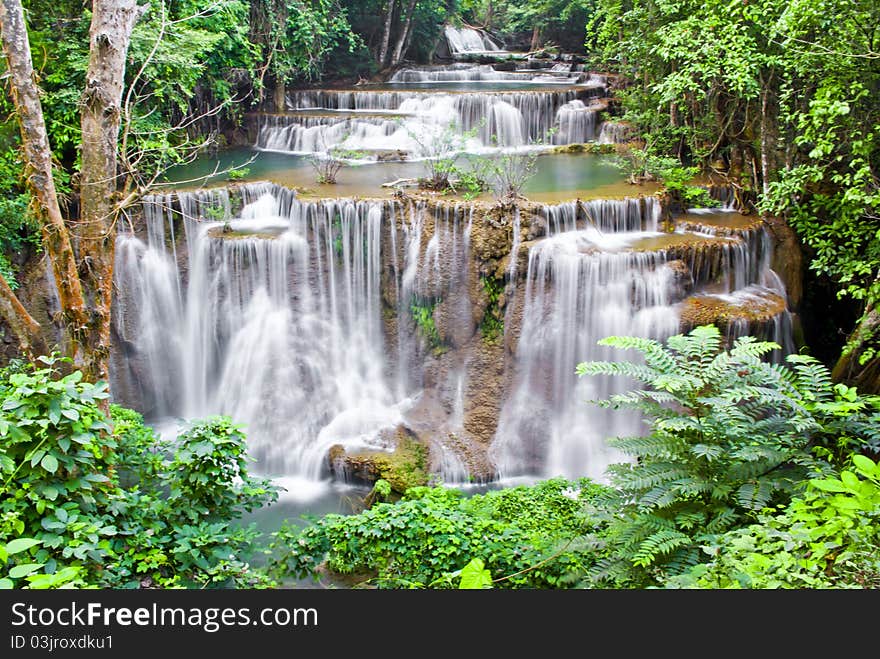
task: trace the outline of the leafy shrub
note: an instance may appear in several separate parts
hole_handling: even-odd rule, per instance
[[[857,436],[866,428],[865,419],[836,415],[840,404],[826,368],[810,356],[788,355],[786,365],[769,364],[761,358],[779,345],[746,337],[738,338],[730,350],[724,350],[720,331],[711,325],[669,338],[665,347],[655,340],[629,337],[611,337],[599,343],[640,352],[645,363],[615,362],[588,362],[578,365],[579,375],[621,375],[645,383],[649,387],[618,395],[598,405],[638,409],[647,415],[652,431],[646,436],[609,439],[610,444],[636,459],[631,463],[612,465],[608,470],[615,492],[599,504],[610,522],[604,538],[606,556],[589,575],[591,583],[609,583],[631,587],[650,585],[686,571],[701,560],[700,546],[714,543],[720,535],[754,518],[764,507],[784,504],[802,488],[808,477],[830,472],[832,466],[813,457],[811,449],[822,449],[829,431]]]
[[[708,588],[880,588],[880,465],[861,455],[853,455],[851,470],[843,470],[839,476],[811,480],[805,493],[775,514],[771,511],[759,516],[759,523],[724,534],[716,545],[704,547],[711,560],[668,582],[666,587]]]
[[[314,154],[308,157],[309,162],[315,170],[317,175],[316,182],[320,184],[336,184],[338,175],[342,168],[348,164],[348,161],[363,158],[365,154],[359,151],[343,148],[339,146],[334,146],[328,150],[326,154]]]
[[[107,398],[106,385],[83,382],[80,371],[61,376],[56,357],[40,358],[44,368],[27,365],[0,373],[0,475],[3,479],[0,506],[0,555],[8,569],[0,586],[57,587],[65,585],[113,587],[265,584],[265,580],[252,576],[244,557],[257,534],[254,529],[236,527],[233,522],[244,513],[276,498],[276,488],[247,474],[243,434],[229,419],[219,417],[193,423],[175,442],[160,441],[135,412],[111,405],[112,421],[99,406]],[[9,542],[17,539],[28,539],[27,547]]]
[[[275,579],[315,576],[324,568],[340,574],[356,574],[383,588],[417,587],[456,588],[464,568],[475,559],[482,561],[481,566],[497,577],[493,583],[502,588],[567,586],[566,575],[585,569],[589,554],[573,550],[578,537],[591,528],[581,513],[584,502],[603,489],[585,480],[574,483],[555,478],[532,487],[517,487],[464,499],[459,491],[438,487],[412,487],[398,503],[378,503],[356,516],[328,515],[301,530],[287,525],[274,535],[270,573]]]

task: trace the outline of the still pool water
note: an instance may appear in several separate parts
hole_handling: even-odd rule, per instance
[[[316,172],[305,156],[285,153],[259,151],[251,148],[238,148],[226,150],[169,171],[167,186],[177,189],[189,189],[209,185],[222,185],[230,180],[227,174],[218,175],[214,172],[232,168],[245,168],[249,171],[242,181],[266,180],[298,190],[303,197],[391,197],[395,189],[381,185],[401,179],[413,179],[426,175],[425,164],[419,161],[371,163],[342,167],[336,185],[320,185],[315,182]],[[652,193],[657,189],[648,185],[634,186],[628,183],[622,170],[615,165],[615,157],[611,155],[579,154],[549,154],[539,154],[534,174],[525,185],[524,192],[533,201],[551,203],[582,198],[617,198]],[[471,156],[464,154],[457,164],[466,168]],[[490,195],[484,194],[480,198],[489,200]]]

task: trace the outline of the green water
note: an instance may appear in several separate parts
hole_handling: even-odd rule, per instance
[[[393,189],[381,185],[401,179],[412,179],[426,175],[426,164],[420,161],[371,163],[345,167],[340,171],[336,185],[320,185],[315,182],[316,172],[305,156],[282,153],[258,151],[250,148],[237,148],[223,151],[214,156],[201,158],[190,164],[170,170],[166,184],[170,188],[194,188],[206,185],[220,185],[230,181],[229,175],[215,175],[214,172],[230,168],[248,168],[248,173],[242,181],[268,180],[289,187],[299,189],[305,196],[334,197],[391,197]],[[576,154],[542,154],[537,159],[535,174],[526,183],[524,190],[529,199],[548,202],[591,197],[619,197],[648,192],[643,185],[636,189],[627,183],[621,170],[614,165],[614,155]],[[458,166],[467,167],[472,156],[464,155],[458,161]]]

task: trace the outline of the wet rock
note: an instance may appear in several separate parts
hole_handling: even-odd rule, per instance
[[[455,349],[468,343],[473,336],[477,326],[474,322],[472,312],[467,299],[462,296],[452,296],[445,299],[436,305],[433,316],[435,324],[442,341]]]
[[[689,266],[683,260],[677,259],[667,263],[667,267],[672,271],[671,302],[676,302],[681,300],[688,296],[693,290],[694,286],[694,278]]]
[[[786,300],[767,289],[753,295],[742,295],[742,300],[735,303],[715,295],[695,295],[686,299],[682,305],[681,322],[683,327],[691,328],[700,325],[714,324],[722,328],[726,328],[736,322],[744,322],[753,327],[769,323],[777,316],[786,311]]]
[[[377,162],[400,162],[408,160],[409,155],[406,151],[400,150],[391,150],[389,151],[380,151],[375,154]]]
[[[328,452],[328,462],[331,473],[341,478],[370,484],[381,478],[389,483],[393,491],[403,494],[410,487],[428,484],[427,459],[427,450],[418,440],[413,432],[404,426],[399,426],[393,433],[395,448],[391,451],[368,451],[348,453],[342,445],[332,445]]]

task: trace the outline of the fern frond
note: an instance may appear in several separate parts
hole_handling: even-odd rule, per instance
[[[683,574],[699,563],[700,555],[699,548],[692,543],[691,545],[677,549],[668,557],[663,566],[663,572],[670,577],[673,576]]]
[[[595,375],[623,376],[646,383],[650,383],[659,376],[658,372],[644,365],[627,362],[588,361],[579,363],[576,368],[576,373],[578,376]]]
[[[677,440],[673,440],[653,435],[618,438],[608,443],[615,448],[629,455],[637,455],[656,458],[668,459],[680,454],[686,447],[686,443]]]
[[[725,452],[721,446],[698,443],[690,447],[690,451],[694,456],[706,459],[707,461],[711,462],[721,457]]]
[[[760,358],[774,351],[783,348],[775,342],[759,341],[753,337],[747,336],[738,338],[730,351],[730,355],[735,359],[746,357]]]
[[[686,512],[676,515],[675,522],[677,527],[683,529],[688,530],[701,527],[706,523],[706,516],[704,512],[700,511],[694,512]]]
[[[632,558],[632,563],[637,566],[643,567],[647,567],[656,561],[658,557],[669,553],[678,548],[691,544],[691,537],[679,531],[671,529],[664,529],[654,533],[643,541],[640,545],[638,550]]]
[[[736,497],[737,502],[744,508],[751,510],[759,510],[765,508],[773,495],[779,488],[774,485],[771,481],[764,479],[760,479],[756,482],[746,483],[741,486],[737,492]]]
[[[705,527],[707,532],[715,534],[719,534],[724,532],[730,528],[736,523],[740,516],[735,509],[729,507],[725,507],[720,509],[715,510],[711,516],[709,521]]]
[[[683,466],[672,463],[656,463],[642,466],[640,469],[624,474],[617,475],[615,479],[617,485],[625,490],[634,491],[647,491],[663,483],[670,482],[688,476],[688,472]]]
[[[797,375],[798,389],[804,393],[810,393],[817,400],[828,400],[833,398],[833,383],[828,369],[815,358],[807,355],[795,354],[786,356],[786,363],[791,364]]]
[[[626,350],[633,349],[642,353],[648,366],[660,372],[674,372],[677,367],[676,359],[656,340],[638,337],[622,336],[612,336],[599,341],[597,344]]]

